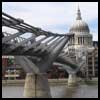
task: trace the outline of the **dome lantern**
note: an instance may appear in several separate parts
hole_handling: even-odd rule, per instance
[[[77,16],[76,20],[82,20],[81,15],[81,13],[79,7],[78,8],[77,12]]]

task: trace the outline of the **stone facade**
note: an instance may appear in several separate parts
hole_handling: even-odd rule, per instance
[[[78,8],[77,12],[77,16],[75,21],[73,25],[71,26],[69,30],[69,34],[72,33],[75,35],[70,39],[69,44],[70,45],[66,45],[64,49],[64,52],[68,53],[70,55],[74,54],[75,56],[76,54],[76,59],[80,57],[85,56],[86,58],[85,68],[84,68],[86,73],[84,74],[88,77],[90,74],[88,73],[91,73],[91,77],[92,76],[97,76],[97,74],[96,74],[98,69],[97,66],[98,66],[97,61],[98,63],[98,57],[99,56],[94,55],[95,52],[97,52],[97,55],[98,55],[97,48],[96,50],[94,46],[93,46],[94,44],[92,39],[93,38],[91,33],[90,35],[90,32],[88,24],[82,20],[80,9]],[[88,63],[88,60],[91,59],[91,64]],[[93,67],[92,68],[92,69],[93,70],[89,69],[90,67],[89,66]],[[90,56],[88,55],[90,52]],[[95,63],[96,61],[96,65]],[[91,72],[89,71],[91,70]]]
[[[87,77],[98,77],[98,48],[96,48],[92,51],[88,51],[87,58],[87,63],[86,72],[85,72]]]

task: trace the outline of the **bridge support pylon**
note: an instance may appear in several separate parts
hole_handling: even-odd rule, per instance
[[[51,98],[50,90],[48,82],[48,79],[46,73],[32,74],[34,73],[27,73],[25,81],[24,92],[24,97],[27,98]]]
[[[69,74],[68,81],[68,86],[76,86],[77,84],[77,78],[75,74]]]

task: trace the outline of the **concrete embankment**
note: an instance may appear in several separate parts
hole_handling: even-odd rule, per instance
[[[24,85],[25,80],[2,80],[2,84],[3,86],[8,85],[10,86],[15,85],[13,86],[20,85]],[[66,85],[67,83],[67,79],[48,79],[49,84],[52,85],[61,85],[59,84],[63,85]]]
[[[5,86],[5,85],[14,86],[19,85],[17,86],[22,85],[23,87],[25,80],[2,80],[2,85]],[[49,84],[52,85],[67,85],[68,81],[69,80],[65,78],[63,79],[48,79]],[[91,83],[96,84],[94,83],[98,84],[98,78],[94,78],[91,80],[78,79],[78,82],[82,84],[93,84]]]

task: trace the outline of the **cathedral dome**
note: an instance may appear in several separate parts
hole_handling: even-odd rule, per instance
[[[89,33],[90,31],[88,26],[86,22],[82,21],[80,10],[78,7],[77,17],[75,22],[71,27],[69,31],[74,33],[75,32],[84,32],[82,33],[86,32],[84,33]]]

